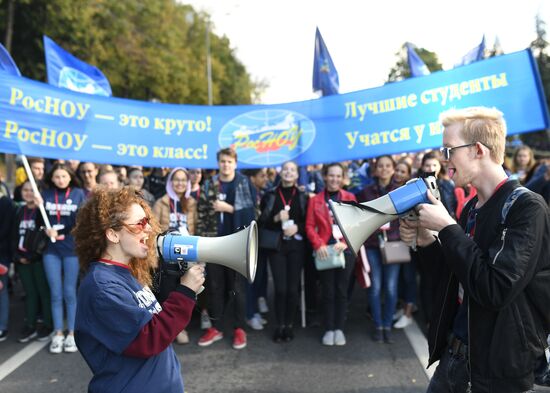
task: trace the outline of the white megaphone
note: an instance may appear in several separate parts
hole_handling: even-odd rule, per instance
[[[343,202],[335,202],[329,199],[329,204],[336,222],[340,229],[348,246],[356,256],[359,249],[369,236],[383,225],[401,216],[415,217],[414,207],[421,203],[430,203],[427,196],[428,190],[439,200],[439,193],[434,175],[429,177],[412,179],[402,186],[377,199],[363,203]]]
[[[183,235],[176,231],[168,232],[157,237],[157,250],[164,264],[178,268],[185,271],[192,263],[213,263],[229,267],[244,276],[249,282],[253,282],[256,272],[258,249],[258,233],[256,221],[252,221],[249,227],[230,235],[218,237],[204,237]]]

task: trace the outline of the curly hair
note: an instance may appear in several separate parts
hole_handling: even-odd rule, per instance
[[[123,221],[127,219],[129,207],[133,204],[137,204],[142,207],[150,221],[152,232],[147,241],[148,251],[147,257],[143,259],[131,258],[129,265],[131,273],[143,286],[151,286],[151,271],[157,264],[156,245],[156,236],[160,231],[159,224],[154,217],[148,204],[142,197],[140,193],[132,187],[124,187],[119,190],[108,190],[103,187],[97,187],[80,209],[77,215],[76,224],[72,232],[75,239],[75,250],[79,259],[81,270],[87,271],[91,263],[101,258],[107,248],[106,230],[110,228],[117,230],[123,228]]]

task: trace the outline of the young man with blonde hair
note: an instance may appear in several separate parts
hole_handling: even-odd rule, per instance
[[[493,108],[474,107],[442,113],[440,119],[444,127],[442,152],[447,164],[449,176],[457,186],[473,185],[479,192],[465,207],[458,225],[439,201],[429,195],[432,204],[423,204],[416,207],[420,218],[417,222],[402,220],[401,239],[410,243],[417,237],[419,258],[437,260],[439,283],[429,334],[430,363],[440,360],[427,392],[525,392],[532,389],[534,379],[533,372],[537,358],[544,352],[548,322],[548,313],[541,304],[541,299],[550,299],[550,287],[543,277],[550,269],[550,224],[548,206],[536,193],[513,191],[520,186],[517,181],[508,179],[502,167],[506,132],[506,125],[502,113]],[[517,198],[510,207],[511,193]]]

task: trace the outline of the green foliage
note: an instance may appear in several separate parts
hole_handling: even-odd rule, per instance
[[[115,96],[136,99],[189,104],[206,104],[208,100],[206,66],[206,35],[209,15],[195,11],[191,6],[178,3],[174,0],[19,0],[15,8],[12,54],[23,75],[39,80],[46,80],[42,38],[43,34],[47,35],[75,56],[101,69],[110,81]],[[244,66],[236,57],[227,37],[219,37],[210,32],[212,66],[213,104],[249,104],[256,88]],[[0,5],[0,32],[4,34],[6,27],[6,1]]]
[[[547,107],[550,107],[550,57],[548,53],[549,42],[547,40],[546,24],[537,14],[535,21],[537,35],[535,40],[531,43],[530,47],[536,60],[537,65],[540,73],[542,86],[546,96]],[[550,151],[550,133],[547,129],[536,133],[522,134],[521,137],[522,141],[537,150],[542,151]]]
[[[546,38],[546,24],[537,14],[536,21],[536,28],[537,36],[535,40],[531,43],[530,47],[536,60],[539,70],[543,87],[546,93],[547,101],[549,104],[550,82],[550,57],[547,52],[549,44]]]
[[[407,59],[407,52],[406,43],[402,46],[400,51],[396,53],[397,61],[395,65],[390,71],[387,82],[393,82],[405,79],[411,76],[410,70]],[[442,66],[439,62],[436,53],[435,53],[423,48],[415,48],[416,52],[424,62],[430,71],[431,72],[442,70]]]

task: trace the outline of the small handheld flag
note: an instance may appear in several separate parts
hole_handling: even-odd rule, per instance
[[[112,91],[109,82],[103,73],[96,67],[88,64],[80,60],[62,48],[47,36],[43,37],[47,71],[48,83],[52,85],[83,93],[108,96],[112,96]]]

